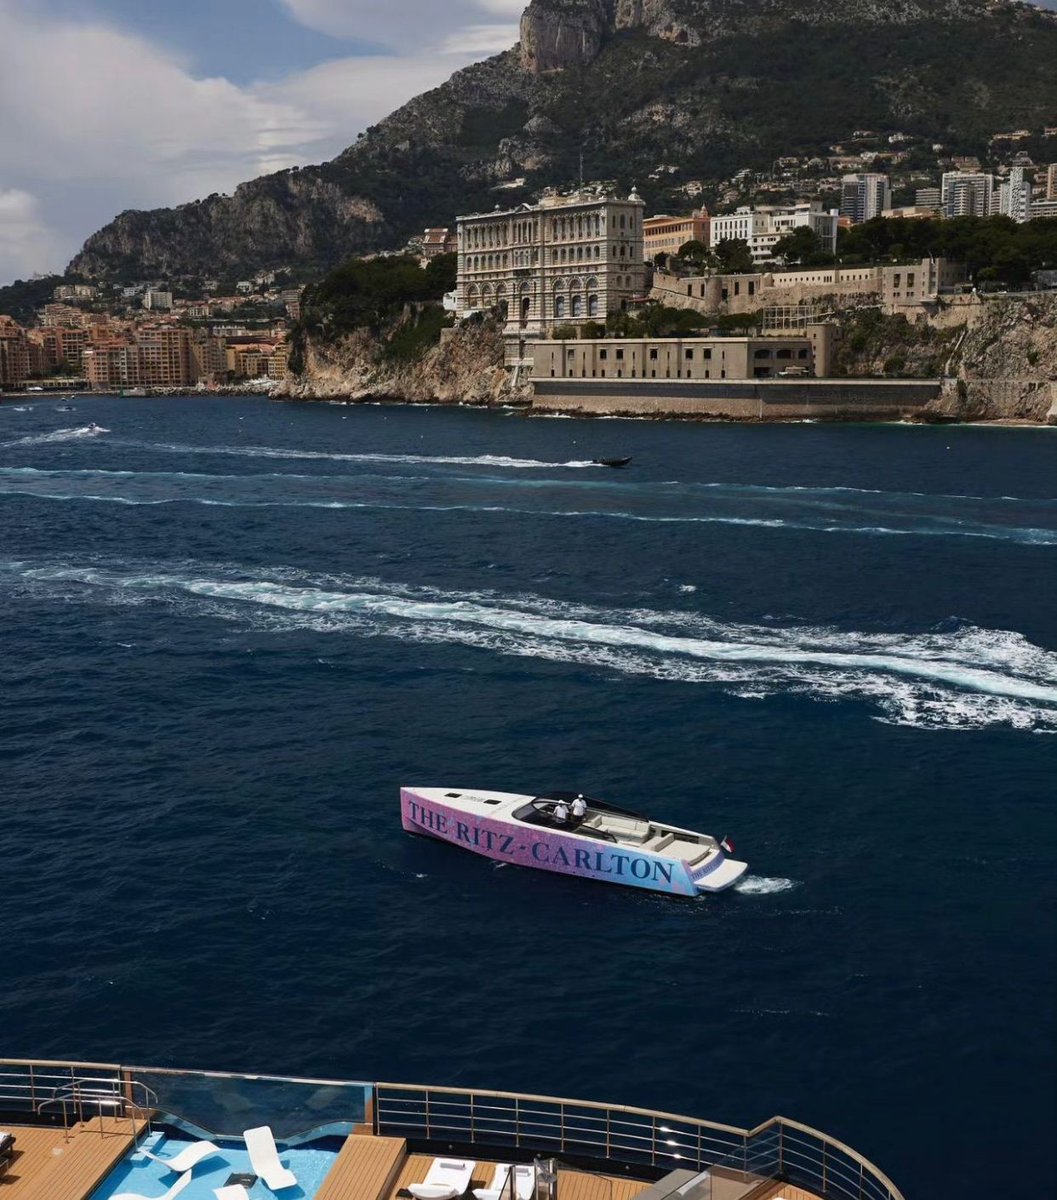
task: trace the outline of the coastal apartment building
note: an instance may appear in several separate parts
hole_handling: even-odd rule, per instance
[[[507,338],[529,341],[545,336],[554,325],[591,318],[602,319],[644,295],[645,267],[643,251],[643,202],[636,192],[623,199],[602,185],[592,185],[567,194],[546,191],[537,204],[464,216],[457,218],[458,270],[455,307],[456,317],[495,310],[503,314]]]
[[[546,340],[535,345],[532,377],[537,380],[556,379],[748,380],[770,378],[809,376],[815,375],[814,346],[808,336],[718,337],[638,339]]]
[[[710,239],[710,217],[707,209],[703,207],[686,216],[656,215],[643,220],[644,260],[652,263],[659,254],[677,255],[682,246],[691,241],[697,241],[708,247]]]
[[[1018,223],[1026,223],[1031,216],[1032,184],[1025,177],[1024,168],[1016,165],[1010,169],[1009,177],[999,184],[997,192],[997,210],[999,214],[1006,216]]]
[[[888,176],[881,173],[857,173],[843,176],[839,216],[848,220],[853,224],[863,223],[881,215],[884,210],[891,208],[891,184]]]
[[[944,173],[941,180],[941,208],[944,216],[948,218],[963,216],[988,217],[993,213],[996,200],[995,191],[995,179],[993,175],[977,171],[956,171]]]
[[[0,387],[20,387],[30,376],[31,370],[29,341],[23,328],[12,317],[0,315]]]
[[[1052,163],[1048,165],[1046,175],[1045,194],[1042,198],[1048,201],[1057,201],[1057,163]]]
[[[835,254],[839,215],[836,210],[826,211],[819,200],[783,206],[739,207],[735,212],[711,217],[710,232],[710,244],[713,249],[726,239],[739,239],[748,243],[754,262],[763,263],[773,259],[775,246],[779,240],[797,228],[806,226],[815,233],[823,250]]]

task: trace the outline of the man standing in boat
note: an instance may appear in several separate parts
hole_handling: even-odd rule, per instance
[[[553,812],[554,822],[559,825],[566,825],[569,815],[569,808],[563,798],[557,802]]]
[[[576,796],[571,807],[571,812],[574,819],[580,821],[585,817],[587,808],[585,799],[582,793]]]

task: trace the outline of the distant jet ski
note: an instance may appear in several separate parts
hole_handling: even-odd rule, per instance
[[[622,468],[628,466],[632,460],[631,456],[625,457],[605,457],[592,459],[592,462],[597,465],[614,468]]]

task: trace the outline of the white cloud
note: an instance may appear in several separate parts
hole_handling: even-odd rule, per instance
[[[288,11],[302,25],[334,36],[355,38],[411,52],[442,46],[442,53],[471,49],[466,39],[471,36],[480,41],[480,33],[470,33],[484,28],[503,29],[502,38],[493,33],[488,39],[486,54],[509,48],[517,39],[518,20],[528,0],[280,0]],[[508,18],[501,24],[487,20],[497,16]]]
[[[54,247],[54,236],[44,223],[36,197],[22,189],[0,189],[0,262],[10,262],[16,268],[11,273],[27,276],[38,270],[53,268],[57,265],[49,259]]]
[[[431,16],[419,23],[407,0],[380,4],[326,0],[284,0],[321,21],[330,13],[358,11],[362,21],[377,22],[380,37],[400,26],[416,31],[400,53],[341,59],[275,81],[239,86],[223,78],[195,78],[182,60],[142,37],[94,20],[46,19],[33,11],[29,0],[0,0],[0,161],[7,206],[0,214],[8,232],[0,234],[0,281],[65,264],[89,234],[124,209],[168,206],[233,188],[237,183],[283,167],[325,160],[356,140],[356,134],[414,95],[439,84],[456,69],[514,41],[517,34],[503,38],[504,25],[479,18],[514,11],[508,0],[459,0],[465,26],[433,18],[443,6],[428,0],[414,8]],[[402,10],[398,22],[390,10]]]

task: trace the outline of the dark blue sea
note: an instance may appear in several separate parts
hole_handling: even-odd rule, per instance
[[[83,399],[65,413],[45,398],[0,406],[0,1054],[485,1086],[626,1102],[750,1126],[781,1112],[851,1142],[915,1198],[1007,1195],[1009,1180],[1054,1177],[1057,765],[1057,429],[794,425],[755,427],[541,419],[466,410],[284,405],[258,399]],[[566,786],[733,840],[751,871],[735,892],[688,902],[503,866],[402,833],[397,808],[401,783],[534,791]],[[592,457],[633,454],[625,472],[589,466]]]

